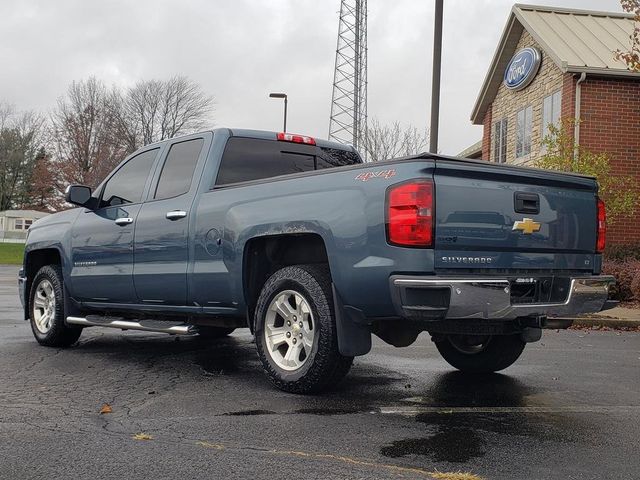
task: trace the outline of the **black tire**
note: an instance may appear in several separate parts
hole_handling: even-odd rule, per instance
[[[236,328],[230,327],[222,327],[202,326],[198,326],[198,334],[202,337],[206,339],[217,339],[225,337],[231,334]]]
[[[339,354],[334,309],[329,269],[323,265],[297,265],[283,268],[274,273],[265,283],[258,298],[255,314],[255,336],[258,354],[267,375],[273,384],[283,391],[301,394],[316,393],[334,386],[347,375],[354,358]],[[294,370],[281,369],[268,351],[264,334],[266,313],[271,302],[284,291],[293,291],[302,295],[310,307],[315,327],[313,344],[301,367]]]
[[[29,298],[29,315],[31,328],[35,338],[41,345],[53,347],[68,347],[76,343],[80,336],[82,331],[82,327],[70,326],[65,323],[63,276],[60,265],[48,265],[41,268],[35,276],[30,289]],[[53,314],[49,323],[49,328],[44,331],[39,327],[36,321],[36,315],[37,315],[35,302],[39,287],[47,284],[43,282],[47,282],[52,288],[52,294],[55,304],[51,309]],[[38,307],[38,312],[42,309]]]
[[[468,335],[447,335],[435,342],[437,349],[445,360],[452,366],[461,371],[479,373],[494,372],[502,370],[513,364],[520,356],[526,344],[522,340],[519,335],[498,335],[482,337],[476,337]],[[483,342],[479,345],[473,346],[472,343]]]

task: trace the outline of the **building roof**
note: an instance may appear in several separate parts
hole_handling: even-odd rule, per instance
[[[0,216],[15,218],[41,218],[50,214],[47,212],[43,212],[35,210],[6,210],[4,211],[0,211]]]
[[[640,78],[640,74],[629,70],[624,62],[615,59],[614,54],[616,50],[629,50],[631,46],[630,37],[634,28],[634,16],[630,14],[517,4],[512,7],[511,12],[471,115],[471,119],[474,124],[481,124],[486,111],[496,94],[503,77],[503,73],[515,51],[518,42],[525,28],[563,73],[582,73],[620,77],[634,76]]]
[[[457,155],[457,157],[470,158],[477,158],[481,157],[482,153],[482,146],[483,142],[481,140],[466,148]]]

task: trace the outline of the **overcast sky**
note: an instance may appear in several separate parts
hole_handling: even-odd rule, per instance
[[[340,0],[184,0],[178,1],[0,0],[0,100],[14,104],[17,108],[50,111],[71,81],[94,75],[109,84],[130,85],[141,79],[166,78],[180,73],[194,79],[215,98],[214,125],[221,126],[280,130],[282,118],[282,101],[267,98],[270,91],[283,91],[289,94],[289,131],[327,138]],[[428,128],[433,25],[433,0],[368,0],[369,77],[368,114],[385,122],[399,121],[424,129]],[[471,126],[470,113],[513,2],[504,0],[445,0],[440,141],[441,152],[454,155],[482,137],[481,126]],[[618,0],[536,0],[537,4],[615,11],[621,11]]]

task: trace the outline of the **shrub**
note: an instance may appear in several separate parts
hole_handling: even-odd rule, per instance
[[[618,260],[605,259],[603,263],[603,274],[613,275],[616,279],[616,285],[610,290],[610,298],[621,301],[640,300],[640,260],[636,259]]]
[[[627,260],[640,260],[640,243],[636,244],[622,245],[611,244],[606,247],[604,254],[604,258],[608,260],[624,261]]]
[[[630,288],[631,292],[633,295],[635,300],[640,300],[640,273],[637,273],[634,277],[631,283]]]

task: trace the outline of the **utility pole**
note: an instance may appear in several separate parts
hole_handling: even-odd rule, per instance
[[[429,152],[437,154],[438,150],[439,115],[440,97],[441,60],[442,40],[443,8],[443,0],[435,0],[435,13],[434,36],[432,82],[431,105],[430,136],[430,141]]]

